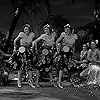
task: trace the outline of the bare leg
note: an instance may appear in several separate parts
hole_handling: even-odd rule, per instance
[[[40,87],[39,82],[39,77],[40,73],[39,70],[36,70],[36,86],[39,87]]]
[[[61,85],[61,80],[63,75],[63,71],[61,69],[59,72],[58,84],[59,87],[62,88],[64,87],[62,86]]]
[[[21,78],[22,70],[18,70],[18,87],[21,87]]]
[[[59,76],[59,70],[60,69],[56,68],[56,71],[54,80],[57,81]]]
[[[51,72],[49,72],[50,81],[53,86],[56,87],[58,86],[54,83],[54,81],[53,76]]]
[[[31,70],[28,71],[29,79],[29,84],[32,88],[36,88],[35,87],[33,84],[32,72]]]
[[[50,81],[51,79],[53,82],[53,77],[51,72],[49,72]]]

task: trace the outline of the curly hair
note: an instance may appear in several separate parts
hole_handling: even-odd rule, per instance
[[[27,27],[28,27],[30,32],[32,31],[31,25],[27,24],[25,24],[24,26],[23,24],[22,31],[24,31],[24,28]]]

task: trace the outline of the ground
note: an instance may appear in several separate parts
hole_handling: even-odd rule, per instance
[[[52,86],[49,82],[43,82],[39,83],[41,84],[41,87],[39,88],[35,88],[35,89],[30,87],[27,83],[26,81],[26,83],[24,82],[22,86],[22,88],[18,88],[16,82],[12,84],[9,84],[9,86],[0,86],[0,100],[100,100],[100,88],[96,88],[92,87],[92,88],[87,87],[81,88],[83,87],[77,88],[76,88],[72,86],[67,82],[63,82],[64,87],[63,89],[59,88],[56,88]]]

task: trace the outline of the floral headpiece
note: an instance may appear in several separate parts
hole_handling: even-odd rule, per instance
[[[71,28],[71,25],[70,24],[66,24],[65,26],[64,24],[64,28],[68,27]]]
[[[50,26],[51,25],[47,24],[43,26],[44,29],[50,27]]]
[[[90,42],[95,42],[93,43],[98,44],[99,41],[98,40],[94,40]]]

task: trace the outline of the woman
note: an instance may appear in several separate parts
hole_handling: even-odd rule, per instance
[[[43,34],[38,38],[34,41],[33,40],[32,47],[36,46],[37,48],[37,43],[41,41],[42,39],[42,44],[40,48],[42,48],[42,51],[39,56],[40,57],[42,58],[37,62],[39,63],[40,61],[41,65],[40,66],[44,67],[44,66],[49,68],[49,71],[46,72],[49,73],[51,83],[53,83],[53,79],[50,68],[52,66],[53,62],[52,58],[53,60],[52,56],[53,58],[53,50],[55,42],[56,33],[54,31],[50,26],[51,25],[47,24],[43,27],[44,33],[45,34]],[[36,69],[38,70],[37,73],[37,80],[36,78],[37,82],[37,86],[39,83],[39,78],[38,80],[39,76],[39,72],[41,69],[41,67]]]
[[[58,43],[56,53],[55,51],[54,58],[54,65],[56,69],[55,78],[54,80],[57,81],[59,76],[59,67],[62,63],[60,49],[61,51],[61,45],[62,44]]]
[[[89,63],[88,68],[80,75],[82,76],[88,74],[89,78],[88,81],[89,79],[88,85],[91,84],[96,84],[100,85],[100,50],[97,48],[98,40],[93,41],[95,40],[93,40],[90,44],[90,48],[87,55],[87,59]]]
[[[83,49],[80,54],[80,61],[77,62],[82,65],[79,65],[84,68],[85,67],[87,67],[87,62],[88,64],[87,59],[87,57],[89,45],[87,42],[87,44],[83,44]]]
[[[87,44],[83,44],[83,48],[81,52],[80,53],[80,57],[79,61],[75,60],[75,62],[77,66],[76,68],[75,66],[74,70],[73,68],[74,72],[71,76],[71,80],[70,78],[72,84],[73,84],[74,87],[82,86],[84,81],[85,83],[86,81],[86,79],[84,80],[83,81],[84,77],[79,77],[81,76],[83,76],[81,75],[85,72],[84,71],[88,66],[87,56],[89,47],[89,43],[85,43]],[[86,78],[86,77],[85,76],[85,78]]]
[[[100,50],[97,48],[98,40],[96,40],[91,42],[91,45],[90,46],[91,46],[91,49],[88,51],[88,56],[87,57],[89,62],[89,68],[91,69],[89,70],[88,74],[90,74],[90,76],[92,76],[91,78],[90,84],[99,84],[100,85]],[[94,73],[95,72],[95,73]],[[92,75],[93,75],[93,76]]]
[[[33,32],[31,30],[31,26],[29,24],[25,24],[23,27],[23,31],[19,33],[17,37],[15,38],[14,43],[14,50],[12,51],[16,52],[17,48],[19,48],[20,46],[24,46],[26,50],[25,54],[26,52],[26,59],[27,63],[29,63],[27,62],[33,60],[29,58],[28,59],[28,54],[27,49],[28,51],[31,46],[32,46],[32,42],[34,38],[35,37]],[[32,66],[30,63],[29,67],[28,65],[26,69],[25,66],[24,67],[22,63],[20,67],[18,67],[18,87],[21,87],[21,78],[22,70],[25,69],[28,71],[29,81],[29,85],[34,88],[36,87],[34,86],[33,85],[32,81],[33,83],[32,76]],[[18,43],[19,40],[19,47],[18,47],[17,43]]]
[[[61,86],[61,81],[63,73],[63,69],[65,68],[67,63],[68,63],[69,59],[70,57],[71,59],[73,52],[74,54],[75,47],[75,43],[78,38],[76,34],[73,34],[72,28],[71,25],[67,24],[68,25],[64,25],[64,32],[62,32],[60,36],[57,40],[56,43],[56,48],[59,42],[61,42],[61,51],[62,61],[62,65],[60,65],[59,77],[58,82],[58,86],[61,88],[63,88],[62,84]],[[67,61],[64,60],[67,59]]]

